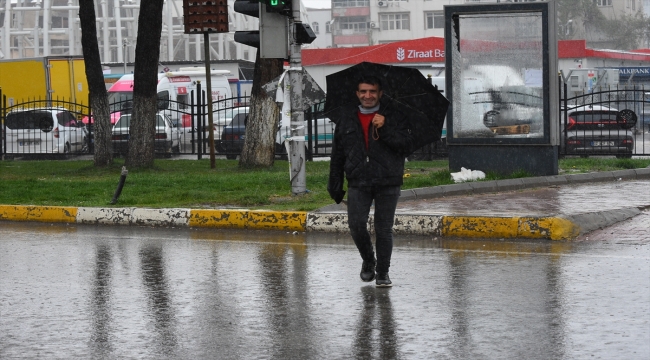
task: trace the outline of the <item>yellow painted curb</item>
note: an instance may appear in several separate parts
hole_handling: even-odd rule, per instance
[[[580,226],[569,220],[561,218],[552,218],[551,227],[551,240],[567,240],[576,238],[580,233]]]
[[[190,213],[188,225],[191,227],[206,227],[229,228],[245,228],[247,216],[247,211],[243,210],[242,211],[230,210],[190,210]]]
[[[190,210],[189,223],[187,224],[191,227],[237,228],[242,229],[286,230],[289,231],[305,231],[307,214],[306,212],[287,212],[265,211],[233,210]]]
[[[8,205],[0,205],[0,220],[25,221],[59,222],[66,222],[73,223],[76,221],[77,207],[36,206]]]
[[[514,217],[510,218],[490,217],[458,216],[444,216],[442,222],[441,232],[443,237],[499,238],[533,238],[557,240],[569,240],[578,236],[580,232],[580,227],[569,220],[557,217],[544,217],[540,218],[530,217]]]
[[[442,220],[442,227],[441,232],[443,237],[472,237],[495,238],[513,238],[518,236],[518,218],[477,217],[471,216],[444,216]]]
[[[578,225],[566,219],[555,217],[549,218],[521,218],[520,223],[519,232],[522,237],[537,238],[544,238],[554,240],[568,240],[577,237],[580,233],[580,229]]]

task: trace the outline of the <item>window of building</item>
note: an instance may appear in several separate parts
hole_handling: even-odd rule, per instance
[[[435,11],[437,12],[426,12],[425,15],[425,29],[439,29],[444,28],[445,21],[444,16],[444,12],[440,11]]]
[[[52,29],[61,28],[67,28],[68,26],[68,17],[55,16],[51,16],[51,27]]]
[[[394,13],[392,14],[381,14],[380,18],[381,30],[410,30],[409,13]]]
[[[367,32],[367,27],[368,19],[365,17],[343,17],[338,19],[340,19],[339,28],[347,33],[363,33]]]
[[[594,0],[594,2],[597,6],[602,7],[608,6],[612,6],[612,0]]]
[[[317,22],[312,22],[312,26],[311,26],[313,31],[315,34],[319,34],[319,23]]]
[[[326,33],[331,33],[331,26],[329,21],[327,21],[325,22],[326,28]]]
[[[332,3],[332,7],[368,7],[369,5],[369,0],[333,0]]]

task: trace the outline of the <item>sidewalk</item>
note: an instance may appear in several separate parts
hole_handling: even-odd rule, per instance
[[[498,238],[534,238],[558,240],[575,238],[582,234],[623,221],[641,213],[643,209],[650,208],[650,168],[616,171],[465,183],[427,188],[403,190],[396,216],[395,233],[453,237]],[[92,208],[0,205],[0,220],[58,222],[93,224],[226,228],[296,231],[348,232],[345,204],[334,204],[312,212],[283,212],[242,209],[194,209]]]

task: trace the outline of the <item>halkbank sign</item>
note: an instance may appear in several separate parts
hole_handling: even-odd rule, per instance
[[[632,77],[632,82],[643,82],[650,81],[650,67],[619,67],[619,81],[628,81]]]

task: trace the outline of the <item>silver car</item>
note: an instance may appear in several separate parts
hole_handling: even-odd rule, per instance
[[[154,143],[155,151],[157,153],[171,154],[172,152],[177,153],[180,151],[180,135],[177,127],[173,125],[170,118],[165,114],[161,112],[156,114],[156,123]],[[130,136],[129,132],[132,117],[131,113],[120,116],[120,117],[113,127],[112,132],[112,140],[114,152],[122,154],[126,154],[128,150],[128,141]]]
[[[634,136],[631,130],[636,124],[636,115],[630,110],[620,110],[599,105],[590,105],[571,108],[562,111],[561,120],[563,125],[561,132],[561,149],[563,153],[586,156],[592,154],[614,154],[618,157],[631,157],[634,149]]]

